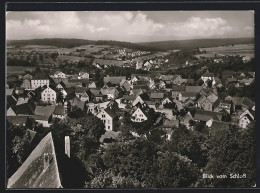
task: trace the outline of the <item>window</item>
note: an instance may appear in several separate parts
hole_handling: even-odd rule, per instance
[[[109,119],[107,123],[110,124],[110,120]]]
[[[110,130],[110,126],[108,126],[108,130]]]
[[[102,114],[102,118],[105,118],[105,116],[106,115]]]

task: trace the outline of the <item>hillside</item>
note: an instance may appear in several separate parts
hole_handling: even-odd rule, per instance
[[[92,40],[76,39],[55,38],[54,38],[50,38],[46,39],[40,39],[20,40],[7,40],[7,46],[13,46],[20,47],[30,45],[42,45],[55,46],[61,48],[71,48],[80,46],[85,45],[106,45],[115,46],[137,50],[154,51],[164,51],[164,49],[159,49],[155,47],[151,47],[128,42],[114,41],[100,40],[96,41]]]
[[[189,49],[214,47],[219,46],[223,46],[237,44],[254,44],[254,38],[227,38],[223,39],[203,39],[183,40],[174,40],[168,41],[150,42],[146,42],[138,43],[139,45],[152,47],[154,48],[170,50],[176,50]]]

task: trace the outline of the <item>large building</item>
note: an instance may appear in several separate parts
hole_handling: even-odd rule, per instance
[[[44,72],[40,72],[38,73],[33,77],[31,81],[31,85],[32,89],[36,89],[36,88],[45,86],[45,84],[48,88],[50,83],[50,78],[48,74]]]
[[[49,87],[48,87],[42,91],[41,94],[41,100],[45,102],[56,102],[56,96],[57,98],[56,93],[53,89],[52,89]]]

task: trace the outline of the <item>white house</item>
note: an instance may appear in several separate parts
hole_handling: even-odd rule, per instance
[[[133,112],[131,120],[134,122],[142,122],[147,120],[148,119],[144,112],[138,107],[134,112]]]
[[[144,104],[145,103],[143,99],[139,96],[137,96],[135,100],[132,102],[132,106],[135,106],[139,101],[140,104]]]
[[[105,126],[105,130],[108,131],[112,131],[113,129],[114,120],[116,116],[115,112],[111,109],[109,108],[105,108],[107,109],[101,109],[101,110],[96,116],[103,122]]]
[[[244,112],[240,114],[239,119],[239,127],[244,128],[246,128],[249,123],[250,125],[250,122],[254,120],[254,116],[251,114],[249,110],[248,110],[244,111]]]
[[[54,74],[54,77],[57,78],[66,78],[66,74],[60,71],[56,71]]]
[[[46,89],[41,92],[41,100],[45,102],[56,102],[56,96],[57,98],[56,94],[57,95],[55,91],[49,87],[46,88]]]
[[[31,88],[34,89],[35,89],[41,86],[42,87],[46,85],[48,87],[49,87],[50,79],[47,73],[41,72],[39,73],[38,73],[32,78],[31,83]]]
[[[204,84],[207,80],[211,80],[214,81],[214,75],[211,73],[208,72],[204,73],[201,77],[201,78],[204,82]]]
[[[83,72],[79,72],[78,79],[89,79],[89,73]]]

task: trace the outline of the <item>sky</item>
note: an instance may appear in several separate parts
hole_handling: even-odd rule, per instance
[[[6,40],[15,40],[49,38],[73,38],[93,40],[112,40],[132,42],[146,42],[157,41],[176,40],[214,38],[227,38],[254,37],[254,11],[33,11],[18,12],[16,11],[11,11],[6,13]]]

